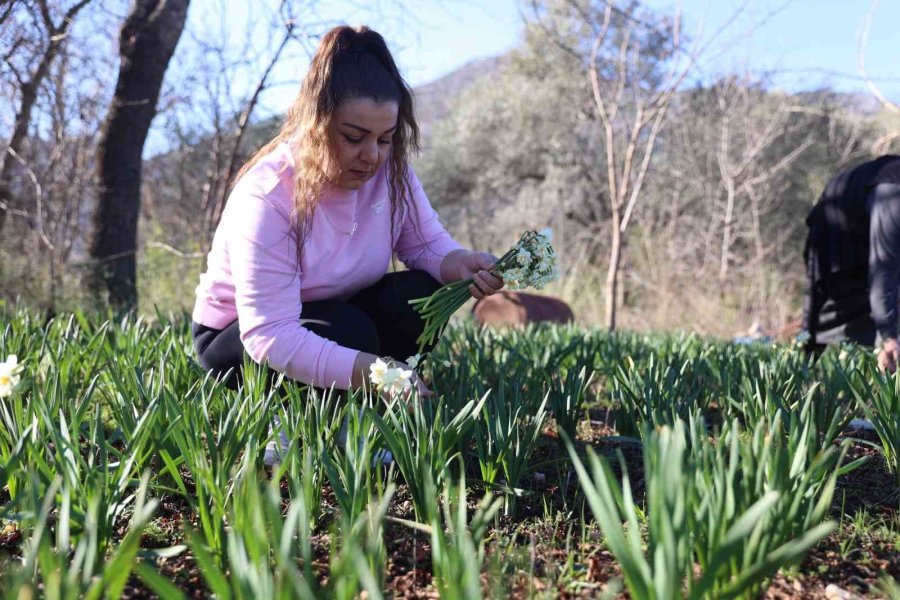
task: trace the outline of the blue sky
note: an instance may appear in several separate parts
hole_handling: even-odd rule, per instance
[[[813,88],[825,84],[846,91],[868,91],[858,71],[858,36],[873,3],[866,0],[749,0],[745,13],[721,39],[733,41],[722,53],[712,52],[703,66],[705,73],[732,71],[773,72],[776,84],[790,91]],[[897,44],[900,34],[900,0],[882,0],[876,3],[870,31],[865,67],[887,97],[900,105],[900,51]],[[687,28],[695,30],[702,21],[706,21],[705,30],[708,35],[731,14],[738,3],[733,0],[681,0]],[[646,0],[648,5],[661,10],[672,10],[676,3],[672,0]]]
[[[689,81],[707,80],[720,73],[750,72],[768,76],[773,84],[790,92],[828,85],[840,90],[870,94],[858,73],[858,35],[873,0],[747,0],[745,12],[716,42]],[[305,22],[317,23],[317,33],[336,23],[367,24],[385,36],[407,81],[414,86],[432,81],[475,59],[502,54],[520,43],[523,26],[518,0],[333,0],[329,2],[309,0],[314,8],[300,15]],[[900,50],[895,40],[900,39],[900,0],[879,0],[872,24],[866,61],[869,72],[887,98],[900,105]],[[190,28],[197,37],[220,29],[236,40],[245,35],[247,15],[264,15],[278,5],[278,0],[252,0],[243,4],[229,0],[194,0],[189,11]],[[279,84],[266,91],[255,114],[257,118],[283,113],[293,98],[308,64],[308,55],[296,48],[284,61],[272,79]],[[680,0],[686,30],[691,37],[705,39],[733,13],[738,0]],[[644,0],[646,6],[662,12],[671,12],[679,0]],[[152,133],[145,152],[152,153],[168,144],[159,131]],[[255,47],[265,50],[271,45],[265,26],[252,36]],[[228,83],[234,90],[250,86],[238,77]]]
[[[825,84],[847,91],[867,91],[858,73],[858,34],[872,4],[866,0],[749,0],[742,16],[719,39],[720,45],[713,48],[702,65],[702,77],[728,71],[776,72],[772,81],[789,90],[807,89]],[[366,23],[383,34],[394,51],[406,78],[413,86],[430,81],[474,59],[503,53],[519,42],[523,26],[517,0],[417,0],[410,2],[376,1],[366,2],[331,2],[323,18],[342,19],[351,24]],[[870,74],[888,97],[900,104],[900,0],[880,0],[871,27],[866,63]],[[702,37],[707,36],[732,14],[739,3],[735,0],[680,0],[686,28],[689,33],[703,25]],[[647,6],[665,12],[675,10],[676,0],[644,0]]]

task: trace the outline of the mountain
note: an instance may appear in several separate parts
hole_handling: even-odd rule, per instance
[[[475,83],[483,78],[496,74],[505,62],[505,56],[500,56],[474,60],[442,77],[429,83],[413,88],[417,118],[422,134],[423,146],[426,146],[431,130],[436,123],[450,114],[455,100]]]

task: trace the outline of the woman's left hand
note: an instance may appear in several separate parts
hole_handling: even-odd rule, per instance
[[[485,252],[467,252],[462,258],[459,269],[459,280],[473,279],[474,283],[468,287],[473,298],[480,299],[493,294],[502,289],[504,284],[502,279],[488,271],[497,263],[497,257]]]

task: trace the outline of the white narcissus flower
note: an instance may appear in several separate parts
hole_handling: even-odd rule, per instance
[[[388,370],[388,364],[380,358],[377,358],[374,363],[370,366],[370,374],[369,376],[370,382],[377,386],[381,386],[383,384],[384,378]]]
[[[391,395],[397,394],[407,390],[411,387],[411,379],[413,371],[400,368],[393,368],[389,367],[387,362],[379,358],[371,365],[369,378],[373,385],[378,389]]]
[[[518,290],[530,287],[541,289],[551,282],[559,278],[558,262],[558,256],[551,244],[552,232],[548,227],[538,232],[529,234],[525,240],[521,240],[513,248],[509,256],[496,270],[496,274],[502,278],[508,290]]]
[[[515,290],[522,289],[526,286],[517,279],[504,277],[504,281],[508,290]]]
[[[405,362],[412,369],[416,369],[421,361],[421,354],[415,354],[415,355],[408,357]]]
[[[530,264],[532,259],[531,253],[527,249],[522,248],[517,252],[516,257],[518,264],[524,267]]]
[[[412,370],[406,370],[398,368],[391,368],[386,371],[379,389],[392,396],[403,392],[409,389],[411,385],[411,380]]]
[[[10,396],[13,390],[20,380],[18,373],[20,369],[18,363],[17,356],[13,354],[8,356],[5,362],[0,363],[0,398]]]
[[[394,381],[397,377],[397,370],[388,368],[385,372],[381,380],[377,385],[380,390],[385,390],[389,388],[393,385]]]
[[[411,382],[412,370],[406,370],[397,368],[399,369],[393,369],[391,385],[385,387],[389,395],[397,395],[407,391],[411,388]]]
[[[527,278],[527,274],[523,269],[517,268],[510,268],[512,269],[507,269],[501,272],[500,275],[509,289],[519,289],[525,286],[521,283]]]

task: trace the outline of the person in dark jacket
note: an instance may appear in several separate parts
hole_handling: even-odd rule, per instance
[[[804,307],[804,329],[809,333],[808,350],[817,351],[828,345],[846,340],[879,348],[879,364],[883,370],[894,372],[900,359],[900,345],[897,340],[898,318],[898,282],[900,278],[900,156],[886,155],[841,172],[830,181],[806,221],[809,231],[804,252],[807,271],[807,286]]]

